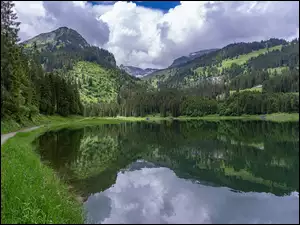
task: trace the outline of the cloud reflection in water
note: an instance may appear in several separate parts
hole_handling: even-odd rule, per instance
[[[142,168],[138,170],[131,171],[119,172],[117,178],[116,183],[111,187],[103,192],[94,194],[90,196],[85,204],[87,212],[87,223],[299,223],[299,199],[298,192],[294,192],[289,196],[280,197],[267,193],[258,193],[252,192],[244,193],[234,192],[225,187],[215,187],[207,186],[177,177],[173,171],[167,168],[151,168]],[[131,167],[140,168],[139,164],[144,163],[139,161],[132,164]]]

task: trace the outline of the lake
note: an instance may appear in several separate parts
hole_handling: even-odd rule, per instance
[[[68,128],[48,132],[39,137],[34,143],[44,162],[55,169],[60,177],[84,200],[84,207],[86,214],[86,223],[299,223],[299,123],[275,123],[264,121],[241,121],[235,120],[214,122],[200,121],[163,121],[159,123],[140,122],[93,126],[80,128]]]

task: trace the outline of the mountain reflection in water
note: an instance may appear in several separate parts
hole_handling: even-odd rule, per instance
[[[299,214],[298,200],[299,184],[299,123],[273,123],[265,121],[220,121],[216,122],[196,121],[174,121],[157,124],[145,122],[103,125],[79,128],[77,127],[48,132],[38,138],[35,143],[43,161],[54,168],[62,179],[73,187],[75,192],[86,200],[87,222],[100,223],[206,223],[297,223]]]

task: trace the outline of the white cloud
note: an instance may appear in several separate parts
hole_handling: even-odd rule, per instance
[[[104,224],[108,223],[137,224],[143,223],[147,224],[170,223],[204,224],[211,223],[216,224],[223,223],[227,224],[234,223],[295,223],[299,222],[299,192],[294,192],[289,196],[279,197],[269,193],[257,193],[253,192],[243,193],[232,192],[229,188],[223,187],[212,187],[199,184],[183,179],[178,178],[171,169],[159,167],[161,168],[143,168],[139,170],[120,172],[118,173],[115,184],[103,192],[90,195],[85,204],[87,212],[87,223],[100,223]],[[137,165],[132,167],[139,167],[138,163],[132,163]]]
[[[232,42],[261,40],[272,37],[285,38],[299,37],[299,2],[264,2],[260,1],[254,2],[236,2],[214,1],[184,2],[164,14],[162,11],[137,6],[131,2],[120,2],[105,4],[93,5],[85,1],[77,2],[66,2],[62,1],[52,2],[16,2],[16,9],[20,22],[22,22],[20,34],[22,41],[42,32],[47,32],[63,25],[77,30],[91,44],[106,48],[114,54],[118,64],[122,64],[143,67],[157,67],[161,68],[170,65],[175,58],[203,49],[222,47]]]

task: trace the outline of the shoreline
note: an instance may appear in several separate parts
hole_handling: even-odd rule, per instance
[[[230,120],[255,120],[260,121],[283,122],[295,122],[299,121],[299,113],[272,113],[274,114],[254,115],[228,116],[211,115],[207,115],[202,117],[189,117],[185,116],[173,117],[165,117],[155,116],[151,115],[142,117],[125,117],[121,116],[113,117],[90,117],[76,116],[64,117],[55,115],[51,116],[47,116],[41,115],[35,117],[32,121],[26,120],[21,124],[17,123],[12,120],[5,120],[1,121],[1,135],[6,134],[13,132],[18,132],[24,129],[28,129],[34,126],[47,126],[60,125],[74,123],[88,123],[95,124],[103,122],[103,120],[107,121],[111,121],[112,123],[124,121],[134,122],[137,121],[146,121],[151,122],[167,120],[177,120],[181,121],[194,120],[205,120],[209,121]]]
[[[53,120],[53,123],[47,124],[42,126],[24,129],[6,134],[1,134],[1,138],[5,137],[1,144],[1,199],[1,223],[8,224],[28,223],[31,224],[47,224],[51,223],[60,224],[84,224],[84,211],[81,199],[74,191],[70,190],[68,184],[61,180],[53,169],[42,161],[39,154],[35,149],[32,143],[36,138],[47,131],[59,129],[66,126],[83,126],[93,124],[94,120],[88,121],[84,121],[84,119],[77,120],[76,125],[73,120],[68,119],[60,120]],[[103,119],[97,120],[97,124],[103,124],[120,123],[122,120],[111,120]]]

